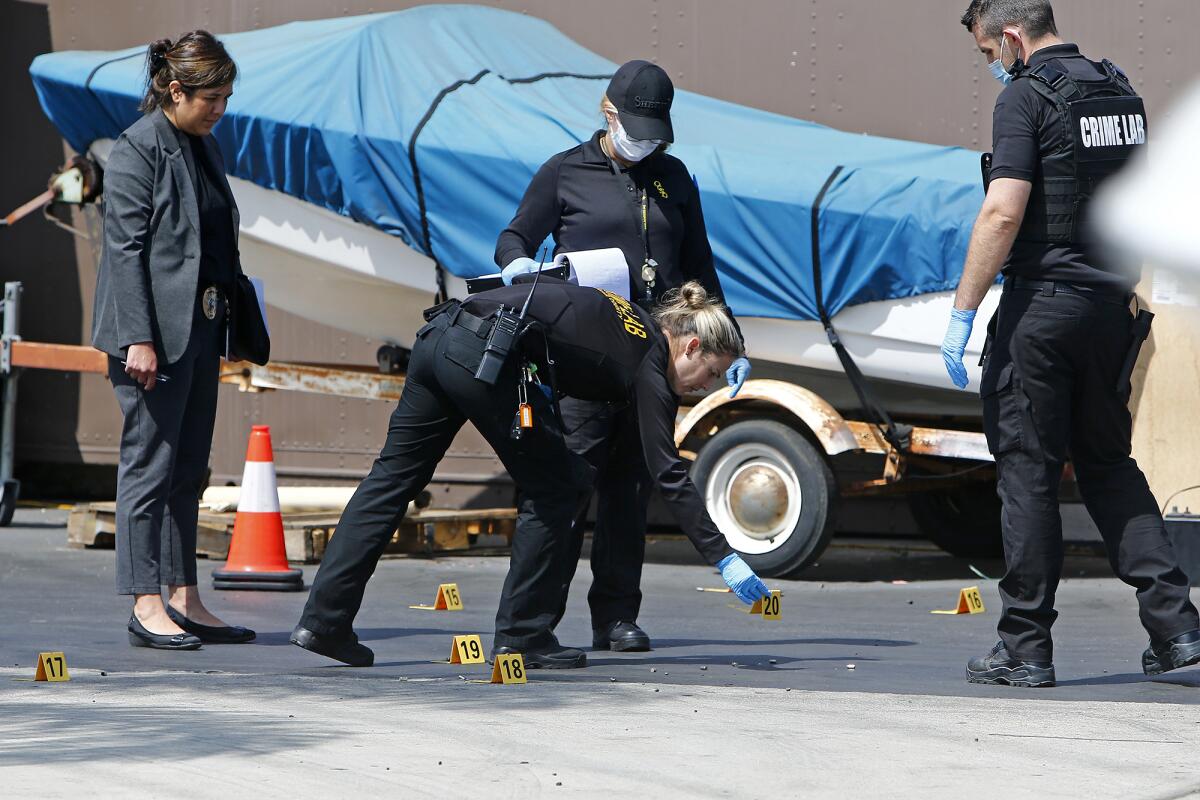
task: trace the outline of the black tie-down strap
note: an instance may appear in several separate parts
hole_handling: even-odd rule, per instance
[[[825,305],[823,290],[820,251],[819,224],[820,206],[826,194],[843,170],[843,165],[838,165],[829,175],[813,203],[811,215],[812,266],[814,291],[818,312],[830,343],[834,349],[866,415],[881,428],[885,438],[897,451],[907,451],[911,445],[912,426],[895,422],[871,392],[868,380],[859,368],[837,334]]]
[[[439,303],[448,299],[444,268],[433,248],[424,187],[417,157],[417,140],[444,99],[461,88],[474,85],[493,72],[489,69],[483,69],[473,76],[456,81],[439,91],[414,129],[407,148],[419,213],[421,228],[421,239],[427,254],[435,263],[436,290],[434,302]],[[589,80],[611,80],[612,74],[595,75],[564,72],[549,72],[520,78],[510,78],[497,74],[500,79],[514,85],[528,84],[550,79],[569,78]]]

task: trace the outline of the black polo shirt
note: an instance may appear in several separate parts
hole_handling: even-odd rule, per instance
[[[231,202],[225,193],[220,169],[208,155],[204,141],[199,137],[185,133],[189,146],[185,159],[194,187],[200,223],[201,255],[197,285],[202,288],[212,285],[220,286],[227,294],[231,291],[236,275],[237,246],[234,234]]]
[[[495,255],[497,266],[504,267],[517,257],[532,257],[547,235],[553,234],[557,253],[613,247],[620,247],[630,268],[631,296],[641,298],[643,289],[640,274],[646,255],[641,222],[641,191],[646,191],[649,254],[657,263],[656,296],[689,280],[698,280],[708,292],[724,299],[708,239],[698,190],[683,162],[667,153],[656,153],[623,171],[601,150],[602,129],[586,142],[550,158],[534,175],[509,226],[498,237]]]
[[[1019,75],[999,94],[993,114],[993,157],[990,179],[1011,178],[1032,182],[1041,181],[1041,158],[1070,145],[1065,136],[1065,129],[1054,106],[1034,89],[1032,80]],[[1130,291],[1138,276],[1141,266],[1116,259],[1103,248],[1073,243],[1043,243],[1017,241],[1003,268],[1004,274],[1043,280],[1051,280],[1119,291]],[[1101,65],[1084,58],[1075,44],[1061,44],[1042,48],[1031,55],[1028,68],[1054,58],[1070,75],[1089,80],[1098,80],[1105,74]]]

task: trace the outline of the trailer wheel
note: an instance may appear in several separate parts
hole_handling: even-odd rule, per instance
[[[1001,504],[993,483],[979,483],[939,492],[920,492],[909,495],[909,506],[915,521],[923,534],[942,549],[955,556],[966,558],[1003,558],[1003,551],[1001,530]]]
[[[703,445],[690,473],[704,497],[709,514],[728,541],[762,577],[785,577],[799,572],[816,561],[827,546],[833,533],[832,505],[837,492],[834,477],[822,454],[799,432],[781,423],[764,419],[734,423]]]

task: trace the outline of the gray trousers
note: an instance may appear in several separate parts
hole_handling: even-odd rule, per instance
[[[196,544],[199,497],[206,475],[216,415],[220,355],[224,342],[224,305],[222,301],[216,319],[209,320],[196,308],[190,341],[184,354],[176,363],[160,367],[160,374],[169,377],[148,392],[125,373],[119,359],[109,356],[109,376],[124,418],[117,483],[116,524],[117,594],[159,594],[162,585],[193,585],[197,584]]]

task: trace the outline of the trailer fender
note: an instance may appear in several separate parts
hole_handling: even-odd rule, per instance
[[[724,387],[710,395],[693,407],[676,427],[675,440],[678,447],[694,431],[704,431],[702,424],[718,410],[731,405],[767,404],[784,410],[796,418],[812,433],[828,456],[860,449],[861,445],[845,420],[831,405],[815,393],[794,384],[777,380],[751,379],[746,382],[735,398],[730,398],[728,388]]]

